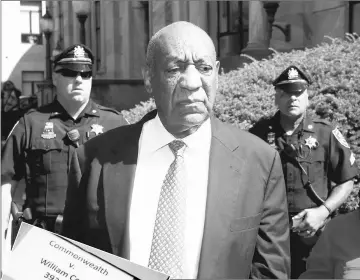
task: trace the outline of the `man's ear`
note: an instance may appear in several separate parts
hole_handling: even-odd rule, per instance
[[[142,68],[142,74],[144,82],[144,84],[146,91],[150,94],[152,93],[151,78],[151,72],[149,67],[147,66],[146,66]]]
[[[59,74],[55,72],[53,72],[52,77],[52,81],[54,86],[56,87],[57,85],[57,79]]]
[[[306,108],[308,108],[309,104],[309,97],[311,93],[311,91],[310,93],[308,89],[306,89],[305,96],[306,94],[305,98],[306,96]]]

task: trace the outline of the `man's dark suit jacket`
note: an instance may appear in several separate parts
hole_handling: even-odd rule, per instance
[[[212,133],[205,224],[197,278],[290,278],[290,260],[289,231],[286,194],[280,158],[276,151],[259,138],[237,128],[223,123],[212,116],[211,121]],[[152,111],[136,124],[113,129],[89,141],[78,149],[72,156],[68,190],[63,223],[63,235],[89,245],[125,258],[129,258],[128,239],[129,203],[131,198],[138,153],[138,145],[143,123],[156,116],[156,111]]]

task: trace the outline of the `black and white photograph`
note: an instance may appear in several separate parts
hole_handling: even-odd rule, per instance
[[[44,1],[1,1],[1,233],[0,278],[6,280],[95,280],[244,279],[360,279],[360,1],[328,0],[246,1],[184,0],[108,0]]]

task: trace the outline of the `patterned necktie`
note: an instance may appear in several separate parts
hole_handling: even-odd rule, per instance
[[[160,194],[157,211],[150,255],[148,267],[164,273],[174,278],[182,278],[183,272],[184,235],[185,221],[186,188],[184,182],[184,164],[183,153],[185,149],[185,143],[179,140],[175,140],[168,144],[175,157],[175,159],[170,166],[163,182]]]

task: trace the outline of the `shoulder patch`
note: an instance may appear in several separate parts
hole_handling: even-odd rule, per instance
[[[353,165],[356,159],[355,158],[354,154],[352,153],[351,152],[350,159],[349,158],[351,166]]]
[[[115,109],[107,107],[97,104],[97,106],[100,110],[112,112],[118,115],[122,114],[121,113]]]
[[[346,140],[339,130],[338,130],[337,126],[332,132],[335,137],[340,143],[341,144],[345,147],[350,149],[350,147]]]

